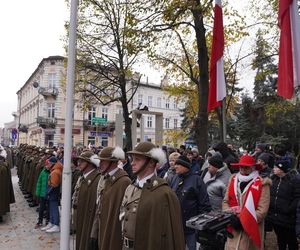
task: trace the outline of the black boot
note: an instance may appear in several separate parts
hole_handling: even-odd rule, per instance
[[[0,223],[4,222],[3,221],[3,219],[1,215],[0,217]]]
[[[25,199],[32,198],[32,195],[30,194],[28,194],[24,196]]]
[[[37,203],[33,201],[33,202],[29,204],[29,207],[35,207],[39,205]]]

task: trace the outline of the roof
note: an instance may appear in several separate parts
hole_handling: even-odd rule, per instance
[[[25,83],[17,92],[17,94],[26,86],[28,82],[30,82],[33,77],[37,72],[41,66],[42,66],[44,62],[48,61],[57,60],[64,60],[65,58],[65,57],[57,55],[55,56],[50,56],[46,58],[43,58],[36,69],[35,70],[28,79]]]

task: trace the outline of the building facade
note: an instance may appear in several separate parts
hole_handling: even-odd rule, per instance
[[[66,73],[65,62],[65,58],[60,56],[51,56],[42,60],[36,69],[17,93],[18,97],[17,127],[18,129],[18,144],[23,143],[40,146],[63,146],[64,141],[65,121],[65,104],[66,100],[65,91]],[[116,136],[124,136],[124,134],[117,135],[115,130],[116,126],[116,115],[122,114],[122,107],[120,103],[115,102],[103,107],[101,104],[91,105],[87,110],[83,110],[83,105],[79,96],[75,95],[74,100],[73,145],[115,146],[116,142]],[[141,83],[134,97],[129,105],[129,111],[147,106],[150,111],[159,112],[163,112],[163,128],[165,132],[171,130],[177,130],[180,128],[181,120],[179,108],[183,108],[174,99],[169,97],[162,89],[159,85],[149,84],[145,82]],[[149,140],[155,142],[155,116],[144,115],[139,122],[143,124],[143,133],[137,130],[137,137],[139,141]],[[164,139],[163,144],[172,144],[169,139]],[[140,138],[141,133],[144,138]]]

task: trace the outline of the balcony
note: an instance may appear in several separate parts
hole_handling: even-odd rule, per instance
[[[18,128],[19,132],[28,133],[28,126],[23,124],[20,124]]]
[[[45,129],[46,128],[55,128],[55,127],[57,123],[57,119],[55,118],[38,117],[37,117],[37,122],[39,126]]]
[[[44,87],[40,87],[38,91],[39,93],[40,94],[44,96],[45,97],[51,97],[49,96],[56,97],[58,94],[58,88],[54,87],[48,88]]]
[[[83,126],[85,130],[94,131],[112,132],[115,130],[115,122],[107,122],[103,124],[91,124],[91,121],[87,120],[84,120],[83,122]]]

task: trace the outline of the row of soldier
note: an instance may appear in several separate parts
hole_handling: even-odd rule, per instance
[[[11,176],[11,171],[10,171],[13,166],[13,160],[12,153],[11,149],[4,149],[1,145],[0,148],[0,223],[2,223],[3,219],[3,217],[6,213],[10,212],[10,204],[14,203],[15,201],[14,193],[13,188]]]

